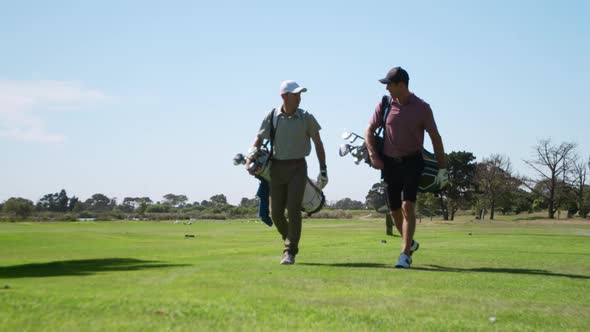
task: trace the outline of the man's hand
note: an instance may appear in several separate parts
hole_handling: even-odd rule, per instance
[[[324,165],[324,167],[320,169],[320,174],[318,175],[317,182],[316,182],[318,187],[321,189],[325,188],[328,183],[328,180],[327,169]]]
[[[255,175],[256,167],[256,163],[252,160],[249,158],[247,158],[246,161],[246,169],[250,175]]]
[[[384,169],[384,163],[382,159],[376,154],[370,154],[369,157],[371,166],[376,169]]]
[[[439,169],[436,181],[437,181],[438,184],[440,189],[443,189],[448,183],[449,182],[448,173],[447,169],[443,168],[441,169]]]

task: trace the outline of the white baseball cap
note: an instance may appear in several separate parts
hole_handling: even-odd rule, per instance
[[[281,83],[280,90],[280,94],[292,93],[296,93],[305,92],[308,90],[306,88],[300,87],[298,83],[292,80],[286,80]]]

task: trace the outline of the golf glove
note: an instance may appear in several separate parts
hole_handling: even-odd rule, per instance
[[[441,189],[445,187],[448,183],[449,182],[448,173],[447,169],[442,168],[444,169],[439,169],[437,177],[437,183],[439,184],[439,188]]]
[[[323,189],[328,183],[328,181],[327,168],[323,168],[321,169],[320,170],[320,174],[318,175],[317,182],[317,186],[321,189]]]

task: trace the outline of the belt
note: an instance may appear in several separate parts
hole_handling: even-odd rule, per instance
[[[305,158],[293,159],[287,159],[285,160],[275,159],[273,157],[272,162],[275,164],[286,164],[284,165],[295,164],[300,163],[305,161]]]
[[[418,151],[408,155],[396,157],[384,156],[384,159],[386,159],[396,163],[401,163],[410,160],[416,159],[416,158],[421,156],[421,152],[419,151]]]

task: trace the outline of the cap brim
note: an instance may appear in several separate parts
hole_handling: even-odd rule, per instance
[[[307,88],[299,87],[295,89],[292,93],[296,93],[307,92]]]
[[[384,79],[380,79],[379,82],[383,84],[388,84],[392,82],[390,81],[386,78],[382,78]]]

